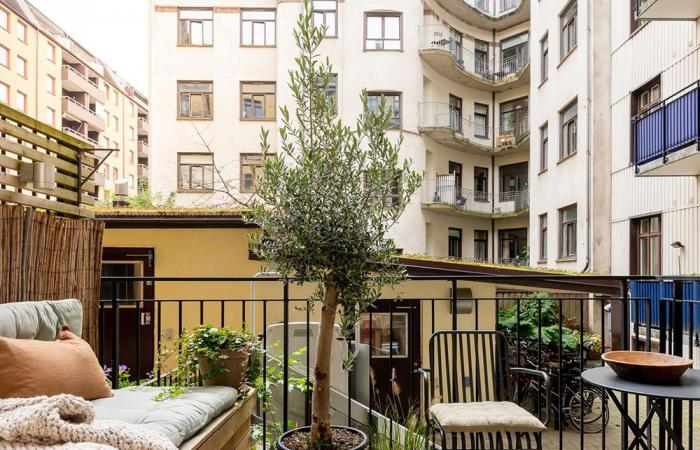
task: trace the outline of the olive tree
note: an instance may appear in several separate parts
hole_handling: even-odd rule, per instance
[[[256,182],[254,199],[249,219],[261,228],[261,233],[251,237],[254,251],[284,277],[293,278],[297,284],[311,283],[316,286],[310,304],[320,306],[320,328],[316,346],[316,363],[313,374],[312,419],[311,442],[317,448],[331,443],[331,428],[329,419],[330,367],[334,324],[338,321],[345,336],[349,337],[360,317],[378,297],[383,287],[395,285],[405,277],[405,269],[397,263],[395,243],[387,237],[387,232],[398,220],[422,180],[422,175],[411,169],[411,160],[400,158],[401,136],[393,142],[387,134],[392,113],[383,100],[380,108],[369,108],[351,125],[344,124],[337,113],[334,101],[327,89],[333,77],[333,69],[329,61],[320,57],[318,50],[323,38],[323,30],[313,26],[311,6],[306,1],[293,35],[299,50],[294,69],[290,71],[288,84],[295,104],[293,109],[281,108],[280,148],[272,158],[267,132],[263,130],[261,136],[264,164]],[[367,95],[364,91],[358,99],[366,105]],[[346,361],[346,369],[352,364],[352,354]]]

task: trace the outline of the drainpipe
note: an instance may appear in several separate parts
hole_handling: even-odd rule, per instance
[[[587,90],[586,99],[587,113],[586,117],[587,123],[586,164],[586,198],[587,218],[586,222],[587,230],[586,262],[581,272],[588,272],[591,268],[591,247],[593,243],[591,190],[592,186],[591,177],[591,143],[593,135],[591,113],[591,93],[592,89],[591,56],[593,51],[591,23],[591,0],[586,1],[587,15],[587,38],[588,48],[586,54],[587,61],[586,65],[587,79]]]

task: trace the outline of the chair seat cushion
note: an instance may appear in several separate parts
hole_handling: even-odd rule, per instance
[[[163,388],[153,387],[126,388],[113,391],[113,398],[99,399],[92,402],[95,408],[96,418],[103,420],[116,420],[140,425],[152,430],[158,431],[164,434],[177,446],[194,435],[208,424],[220,414],[234,405],[238,397],[238,393],[234,388],[219,386],[210,387],[194,387],[189,391],[174,398],[162,401],[154,401],[154,396]]]
[[[473,402],[469,403],[439,403],[430,407],[431,415],[440,425],[446,433],[456,433],[460,432],[469,433],[494,432],[539,432],[546,429],[543,423],[527,411],[516,404],[511,402]]]

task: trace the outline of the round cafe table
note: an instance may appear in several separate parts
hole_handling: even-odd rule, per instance
[[[700,400],[700,370],[688,369],[676,385],[657,385],[640,383],[626,380],[617,376],[610,367],[599,367],[583,371],[582,376],[583,381],[604,390],[616,406],[620,413],[624,422],[634,435],[634,439],[627,449],[631,449],[638,445],[644,449],[649,450],[644,438],[646,437],[645,430],[651,426],[651,422],[655,415],[658,419],[660,427],[664,429],[674,444],[676,449],[685,450],[681,439],[666,418],[663,412],[663,401],[668,400],[677,400],[696,401]],[[648,398],[648,414],[642,425],[638,426],[635,420],[631,418],[617,396],[616,392],[620,393],[644,396]],[[624,442],[621,446],[624,450]]]

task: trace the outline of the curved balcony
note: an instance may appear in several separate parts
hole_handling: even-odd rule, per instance
[[[499,128],[487,127],[466,119],[458,112],[445,103],[428,102],[419,105],[419,133],[426,136],[439,143],[454,149],[475,154],[490,154],[500,155],[529,150],[529,139],[530,133],[528,116],[526,115],[513,124],[502,124]]]
[[[463,22],[473,25],[479,28],[500,31],[529,20],[530,18],[530,0],[434,0],[437,4]]]
[[[527,214],[529,210],[529,193],[527,189],[519,191],[501,192],[497,194],[466,189],[456,185],[456,174],[446,174],[424,182],[422,207],[435,212],[453,216],[468,216],[488,218],[496,218],[515,217]]]
[[[529,85],[530,77],[530,64],[529,55],[507,57],[501,59],[493,58],[489,59],[475,55],[473,51],[466,48],[460,43],[450,38],[450,28],[442,25],[428,25],[422,27],[423,40],[419,52],[422,59],[437,72],[454,81],[468,87],[496,92],[501,92],[506,90]]]

